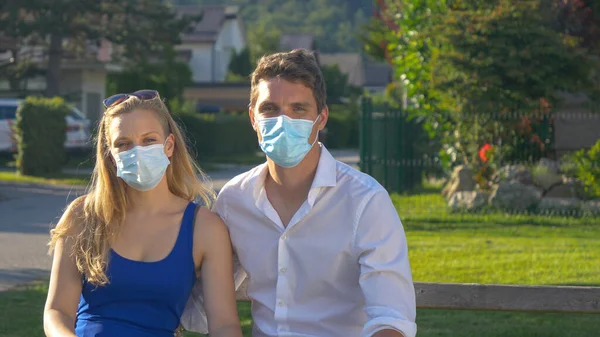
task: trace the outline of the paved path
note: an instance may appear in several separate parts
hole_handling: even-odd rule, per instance
[[[34,185],[27,185],[0,183],[0,291],[5,290],[15,285],[48,276],[51,265],[51,259],[47,252],[48,235],[50,227],[57,222],[67,204],[84,192],[83,188],[54,187]],[[248,167],[237,167],[233,166],[214,172],[209,172],[214,188],[218,190],[230,179],[248,169]],[[331,151],[336,158],[349,164],[355,166],[358,161],[357,152],[352,150]]]
[[[12,184],[0,184],[0,193],[3,199],[0,203],[0,292],[14,285],[46,276],[49,270],[51,262],[50,258],[47,254],[47,244],[49,237],[48,233],[52,223],[56,223],[65,206],[77,196],[81,194],[83,190],[79,189],[27,186]]]

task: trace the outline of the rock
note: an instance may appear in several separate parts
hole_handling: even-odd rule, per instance
[[[506,165],[499,169],[492,177],[493,183],[497,184],[503,181],[508,181],[515,180],[520,182],[526,185],[533,185],[533,179],[532,175],[526,167],[522,165]]]
[[[557,162],[546,158],[542,158],[538,163],[537,167],[539,168],[543,168],[548,172],[556,174],[558,174],[560,169],[560,164]]]
[[[575,179],[562,177],[562,182],[558,184],[553,186],[544,194],[544,198],[583,198],[584,194],[584,188],[582,184]]]
[[[545,191],[547,191],[552,187],[557,184],[561,183],[563,180],[562,176],[558,174],[558,169],[547,163],[545,163],[541,160],[539,164],[534,168],[533,173],[533,180],[534,184],[540,187]]]
[[[584,215],[591,216],[600,216],[600,199],[598,200],[592,200],[585,202],[581,205],[581,210]]]
[[[475,190],[476,183],[473,177],[474,173],[471,169],[463,165],[456,167],[453,172],[449,182],[446,185],[442,191],[442,197],[449,198],[457,192],[466,191],[471,191]]]
[[[487,201],[489,197],[489,194],[483,192],[471,191],[460,191],[462,192],[457,192],[451,196],[447,206],[452,210],[455,211],[461,210],[470,211],[476,210],[486,205]]]
[[[581,204],[581,200],[574,198],[565,198],[543,197],[538,205],[538,210],[541,214],[562,215],[574,215],[580,212],[579,208]]]
[[[542,193],[539,189],[534,186],[523,184],[514,180],[512,181],[505,181],[495,186],[489,199],[491,205],[497,208],[505,210],[522,212],[536,205],[540,201]]]

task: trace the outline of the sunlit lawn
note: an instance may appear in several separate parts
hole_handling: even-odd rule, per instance
[[[445,209],[445,203],[437,191],[429,191],[417,195],[393,197],[406,230],[409,245],[414,281],[558,285],[600,285],[600,218],[587,218],[575,219],[526,215],[521,216],[497,214],[477,215],[449,214]],[[550,314],[433,310],[418,310],[419,337],[591,337],[600,335],[600,315]],[[41,316],[46,287],[37,285],[14,291],[0,294],[0,337],[15,336],[43,336]],[[252,324],[248,302],[238,304],[245,335],[250,336]]]
[[[581,284],[600,285],[600,217],[573,218],[532,215],[506,215],[497,213],[481,215],[461,214],[451,214],[446,211],[444,199],[436,191],[412,196],[394,196],[393,200],[398,210],[406,230],[414,279],[417,281],[518,284],[564,285]]]
[[[36,176],[27,176],[21,175],[16,172],[12,171],[0,171],[0,181],[4,182],[17,183],[49,184],[52,185],[79,185],[77,186],[87,185],[89,181],[89,177],[84,175],[56,174],[47,176],[40,177]]]

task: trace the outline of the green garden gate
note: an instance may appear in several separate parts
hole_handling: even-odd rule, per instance
[[[380,182],[389,192],[406,192],[420,185],[422,181],[423,165],[422,157],[416,150],[415,144],[422,134],[422,126],[414,120],[409,119],[406,110],[385,105],[374,107],[371,99],[365,96],[362,100],[361,114],[359,119],[360,147],[360,160],[359,164],[361,171],[370,175]]]

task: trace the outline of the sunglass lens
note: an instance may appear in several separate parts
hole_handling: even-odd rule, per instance
[[[129,96],[130,95],[124,94],[117,94],[107,98],[103,101],[104,106],[107,108],[121,103],[126,100]]]
[[[143,100],[149,100],[158,97],[158,92],[155,90],[139,90],[132,94],[133,95]]]

